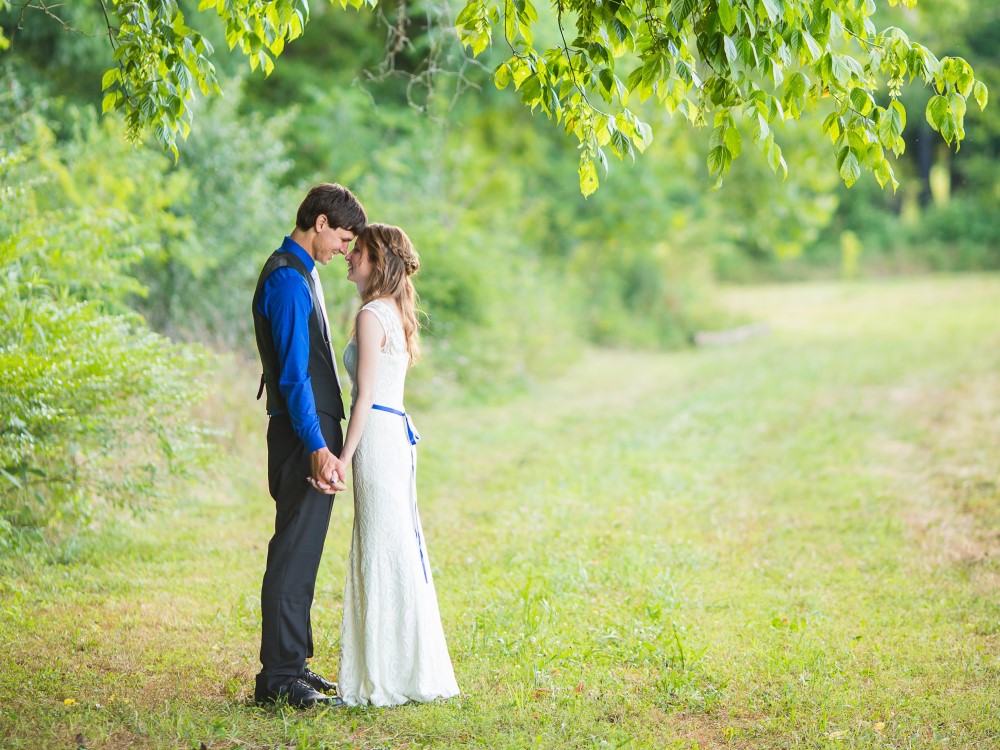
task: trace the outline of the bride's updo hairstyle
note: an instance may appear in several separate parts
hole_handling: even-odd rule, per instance
[[[357,237],[356,246],[366,254],[372,266],[372,272],[362,298],[362,306],[377,298],[392,297],[399,307],[411,366],[419,357],[419,323],[417,319],[417,295],[410,277],[420,268],[419,257],[407,235],[400,227],[370,222]]]

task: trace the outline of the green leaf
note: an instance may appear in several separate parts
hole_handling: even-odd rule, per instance
[[[945,125],[945,121],[950,115],[950,109],[948,101],[944,96],[936,95],[928,101],[925,113],[928,122],[934,130],[940,132]]]
[[[895,193],[900,183],[895,179],[893,171],[888,161],[883,159],[873,170],[876,179],[881,187],[883,187],[890,182]]]
[[[840,165],[840,174],[846,185],[850,187],[854,185],[860,177],[861,171],[860,165],[857,156],[853,150],[847,148]]]
[[[739,56],[736,45],[733,40],[729,35],[724,35],[723,38],[725,55],[731,64],[738,60]]]
[[[615,90],[615,77],[613,72],[608,68],[603,68],[599,71],[598,78],[604,95],[607,100],[610,101]]]
[[[781,15],[781,12],[777,4],[776,0],[761,0],[761,4],[769,21],[773,23],[779,19]]]
[[[710,174],[717,176],[721,176],[728,172],[732,160],[732,156],[725,146],[721,145],[710,150],[708,155],[707,162]]]
[[[737,127],[731,126],[725,130],[725,144],[733,159],[739,156],[742,150],[742,137]]]
[[[787,81],[785,88],[784,101],[787,109],[789,103],[801,99],[806,93],[808,82],[803,73],[796,71]]]
[[[954,69],[954,82],[959,92],[962,96],[967,98],[972,92],[974,86],[975,80],[972,68],[967,61],[962,58],[952,58]]]
[[[722,116],[717,114],[717,120],[718,124],[714,127],[710,135],[709,142],[709,148],[713,149],[723,144],[724,146],[726,125],[718,119]]]
[[[596,168],[592,159],[586,156],[582,156],[578,171],[580,188],[583,195],[586,197],[594,193],[599,185]]]
[[[967,112],[967,100],[963,95],[957,92],[954,92],[949,95],[949,108],[957,120],[962,120]]]
[[[510,69],[508,63],[502,63],[495,69],[493,77],[495,85],[498,89],[503,90],[509,85],[511,78]]]
[[[517,17],[513,7],[513,3],[509,0],[505,4],[505,10],[503,18],[503,31],[505,39],[511,42],[515,38],[517,27]]]
[[[841,115],[837,112],[833,112],[825,118],[822,128],[822,132],[826,133],[830,136],[833,143],[838,141],[843,131]]]
[[[830,23],[829,28],[829,36],[831,41],[841,38],[845,33],[845,28],[841,17],[838,13],[830,11],[829,19]]]
[[[698,0],[672,0],[670,11],[678,25],[682,24],[693,12],[697,4]]]
[[[117,67],[107,69],[102,78],[102,90],[106,90],[112,86],[115,82],[120,82],[121,78],[121,70]]]
[[[757,51],[752,41],[748,37],[740,36],[736,40],[736,44],[740,60],[749,68],[756,68],[759,62]]]
[[[814,62],[822,55],[822,51],[819,45],[816,41],[804,27],[801,31],[801,38],[808,50],[810,56],[809,58],[810,62]]]
[[[114,90],[109,92],[103,97],[102,104],[102,114],[106,113],[116,108],[122,95],[123,97],[121,90]]]
[[[546,97],[543,101],[543,105],[550,115],[558,117],[561,109],[561,106],[558,92],[553,86],[546,86],[545,91]]]
[[[851,71],[845,60],[844,56],[832,52],[829,56],[831,74],[835,81],[845,87],[851,81]]]
[[[619,43],[624,44],[630,49],[633,43],[632,34],[629,28],[616,17],[612,18],[611,26]]]
[[[641,140],[641,145],[637,143],[637,147],[642,151],[652,143],[653,133],[652,128],[649,124],[639,120],[636,120],[636,129],[638,136]]]
[[[770,134],[770,127],[765,117],[762,114],[758,113],[751,119],[752,127],[752,132],[754,140],[760,145]]]
[[[899,120],[899,135],[905,129],[907,120],[906,115],[906,111],[902,104],[897,100],[894,99],[890,104],[889,108]]]
[[[869,91],[859,87],[855,87],[851,91],[849,96],[852,107],[861,114],[867,116],[876,105],[873,97]]]
[[[770,56],[765,56],[763,62],[764,63],[762,67],[766,69],[770,76],[773,84],[775,88],[780,87],[784,80],[784,74],[781,62]]]
[[[902,131],[902,124],[898,113],[890,107],[885,110],[875,110],[878,117],[878,134],[880,143],[887,148],[895,149],[898,140]]]
[[[533,108],[533,107],[539,103],[541,96],[541,83],[537,74],[531,74],[520,84],[519,90],[523,103]]]
[[[787,164],[782,155],[781,148],[773,141],[773,134],[768,136],[766,142],[768,162],[773,172],[777,173],[780,167],[784,176],[787,177],[788,171]]]
[[[727,34],[731,34],[735,28],[737,19],[737,13],[734,7],[732,0],[719,0],[718,12],[721,26]]]
[[[634,160],[634,151],[631,141],[626,134],[617,128],[612,131],[611,140],[612,151],[620,158],[627,156],[631,156]]]
[[[456,18],[455,24],[456,32],[463,46],[472,50],[474,56],[481,54],[489,45],[491,38],[491,31],[492,25],[488,22],[484,5],[481,0],[470,0]]]
[[[989,96],[988,95],[988,87],[981,81],[976,81],[973,90],[974,97],[980,107],[983,111],[987,105]]]

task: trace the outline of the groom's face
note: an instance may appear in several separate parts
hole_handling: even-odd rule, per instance
[[[349,250],[350,243],[355,239],[355,234],[350,230],[338,227],[333,227],[328,223],[323,223],[317,232],[313,245],[316,262],[326,265],[335,255],[345,255]]]

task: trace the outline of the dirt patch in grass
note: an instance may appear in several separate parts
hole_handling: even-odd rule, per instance
[[[720,709],[707,714],[702,714],[682,712],[669,716],[668,721],[682,737],[696,742],[698,747],[706,750],[720,748],[731,750],[755,750],[759,746],[752,738],[759,736],[768,729],[771,719],[765,715],[739,714]]]
[[[972,375],[956,389],[912,385],[891,389],[886,401],[892,408],[903,411],[918,425],[912,440],[885,437],[874,445],[881,467],[880,471],[905,487],[906,505],[903,509],[903,519],[921,545],[926,560],[935,564],[959,564],[978,568],[991,591],[1000,581],[1000,571],[996,564],[1000,557],[1000,376],[983,373]]]

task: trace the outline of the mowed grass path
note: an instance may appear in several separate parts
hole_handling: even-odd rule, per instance
[[[449,643],[463,697],[442,704],[310,712],[263,710],[250,707],[258,634],[257,596],[272,515],[265,489],[260,416],[251,413],[252,372],[216,409],[233,416],[235,453],[209,482],[139,520],[107,526],[46,552],[4,560],[0,582],[0,736],[6,748],[179,748],[349,747],[980,748],[1000,746],[1000,277],[974,277],[731,290],[725,303],[773,326],[771,335],[726,348],[663,354],[594,351],[558,380],[499,405],[419,411],[421,509]],[[343,582],[352,514],[348,494],[336,503],[314,610],[317,672],[335,673]]]

